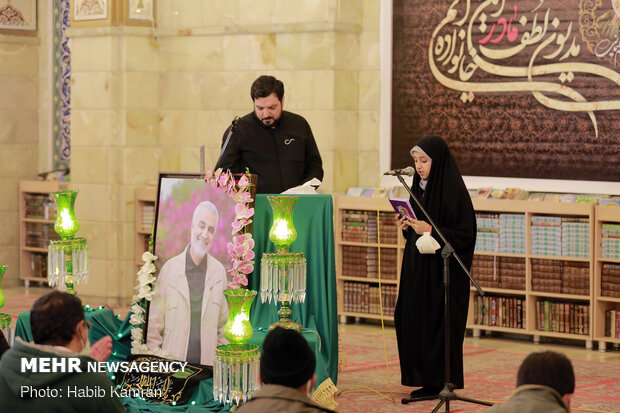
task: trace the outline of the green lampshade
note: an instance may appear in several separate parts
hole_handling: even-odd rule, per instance
[[[74,205],[77,195],[77,191],[68,190],[66,191],[60,191],[51,193],[56,204],[57,208],[57,217],[54,225],[54,229],[62,238],[71,238],[79,229],[79,222],[78,222],[74,212]]]
[[[278,251],[285,252],[289,251],[290,245],[297,239],[297,232],[293,223],[293,213],[298,197],[280,196],[267,196],[268,200],[272,208],[273,214],[273,223],[269,232],[269,238],[276,247]]]
[[[253,300],[257,294],[257,291],[242,289],[236,289],[234,290],[225,290],[224,292],[229,308],[229,317],[224,329],[224,336],[231,344],[244,344],[253,336],[253,330],[250,321],[250,310]]]

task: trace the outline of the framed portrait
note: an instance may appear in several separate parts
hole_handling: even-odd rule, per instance
[[[213,239],[208,248],[210,254],[223,264],[227,270],[232,266],[227,255],[227,244],[232,241],[232,224],[235,219],[235,202],[225,190],[205,183],[204,179],[198,174],[175,174],[161,173],[159,178],[155,217],[155,225],[153,233],[153,253],[158,257],[157,264],[160,267],[171,258],[184,251],[191,242],[191,228],[192,218],[196,208],[201,202],[211,202],[217,210],[218,218]]]
[[[36,0],[0,0],[0,33],[4,34],[23,35],[31,35],[33,36],[37,34],[37,4]]]
[[[159,178],[153,237],[153,253],[157,258],[155,266],[156,277],[152,283],[152,297],[147,309],[145,340],[146,347],[153,352],[161,351],[171,358],[211,366],[216,346],[226,342],[223,336],[223,328],[228,316],[228,309],[223,291],[247,280],[244,276],[253,270],[253,241],[250,234],[243,233],[243,229],[250,220],[253,210],[247,203],[252,200],[248,189],[250,181],[246,176],[238,181],[230,174],[219,171],[206,178],[198,174],[160,173]]]

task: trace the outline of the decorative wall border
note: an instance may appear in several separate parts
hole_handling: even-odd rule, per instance
[[[70,165],[71,146],[70,133],[70,101],[71,90],[70,86],[71,66],[71,55],[66,31],[70,27],[69,22],[70,0],[54,0],[53,11],[54,24],[53,29],[53,148],[53,169],[68,169]]]

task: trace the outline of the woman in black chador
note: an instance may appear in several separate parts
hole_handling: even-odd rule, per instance
[[[423,388],[411,392],[412,397],[436,395],[442,390],[445,380],[444,343],[444,302],[442,242],[412,198],[410,202],[418,219],[398,218],[398,224],[407,239],[403,258],[399,293],[394,316],[403,385]],[[445,141],[438,136],[426,136],[418,141],[411,151],[416,171],[411,189],[469,270],[471,266],[476,238],[476,221],[472,203],[462,177]],[[463,344],[469,300],[469,279],[454,257],[450,257],[450,382],[458,389],[463,387]],[[434,254],[421,254],[415,244],[422,234],[429,231],[441,246]]]

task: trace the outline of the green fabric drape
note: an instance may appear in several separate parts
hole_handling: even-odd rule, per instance
[[[292,319],[302,324],[305,330],[317,330],[321,341],[321,351],[317,356],[327,368],[328,375],[335,384],[337,383],[338,365],[337,297],[336,292],[333,221],[333,204],[331,195],[299,195],[293,217],[294,225],[297,231],[297,239],[291,246],[291,252],[303,252],[307,261],[307,275],[306,296],[304,304],[291,304],[293,312]],[[275,252],[275,247],[268,237],[273,218],[271,207],[265,194],[256,194],[255,211],[253,226],[253,237],[255,241],[255,269],[249,278],[249,288],[259,291],[258,297],[254,301],[251,312],[251,321],[254,328],[268,328],[270,324],[278,320],[277,311],[279,307],[272,302],[261,303],[260,296],[260,261],[264,252]],[[321,378],[317,376],[317,383],[322,383]]]

